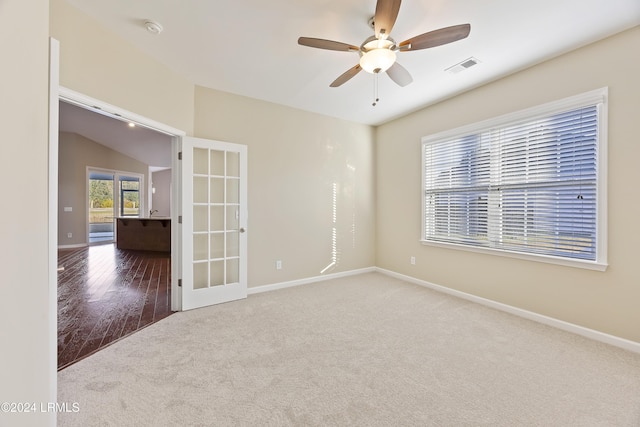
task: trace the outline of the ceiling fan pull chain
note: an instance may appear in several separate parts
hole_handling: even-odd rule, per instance
[[[378,100],[379,102],[378,89],[378,77],[379,73],[374,73],[374,101],[372,104],[372,106],[376,107]]]

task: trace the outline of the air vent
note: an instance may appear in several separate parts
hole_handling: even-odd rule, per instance
[[[461,62],[446,69],[444,70],[447,72],[454,74],[458,73],[472,67],[476,65],[480,62],[479,60],[473,57],[471,57]]]

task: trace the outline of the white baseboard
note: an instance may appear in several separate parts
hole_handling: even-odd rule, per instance
[[[419,279],[376,267],[375,271],[401,280],[419,285],[440,292],[467,300],[530,320],[550,326],[588,338],[627,350],[636,353],[640,353],[640,343],[615,336],[584,327],[543,315],[477,296],[435,284]]]
[[[87,247],[88,245],[85,243],[79,243],[81,244],[63,245],[58,245],[58,249],[71,249]]]
[[[302,279],[278,283],[253,287],[249,287],[247,290],[248,295],[271,291],[281,289],[298,286],[323,281],[344,277],[377,271],[376,267],[370,267],[359,269],[313,277]]]
[[[249,295],[297,286],[365,273],[376,272],[437,291],[480,304],[495,309],[562,330],[633,352],[640,354],[640,343],[594,330],[547,316],[456,290],[388,270],[377,267],[366,268],[296,280],[248,288],[247,293]]]

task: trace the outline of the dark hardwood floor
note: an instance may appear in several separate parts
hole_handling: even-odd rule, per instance
[[[58,371],[116,341],[171,314],[170,293],[171,262],[170,253],[126,250],[117,249],[113,243],[70,250],[60,250],[58,254],[58,265],[65,269],[58,273]]]

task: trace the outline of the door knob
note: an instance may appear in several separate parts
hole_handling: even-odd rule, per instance
[[[242,227],[239,229],[240,233],[243,233],[247,230],[243,227]]]

